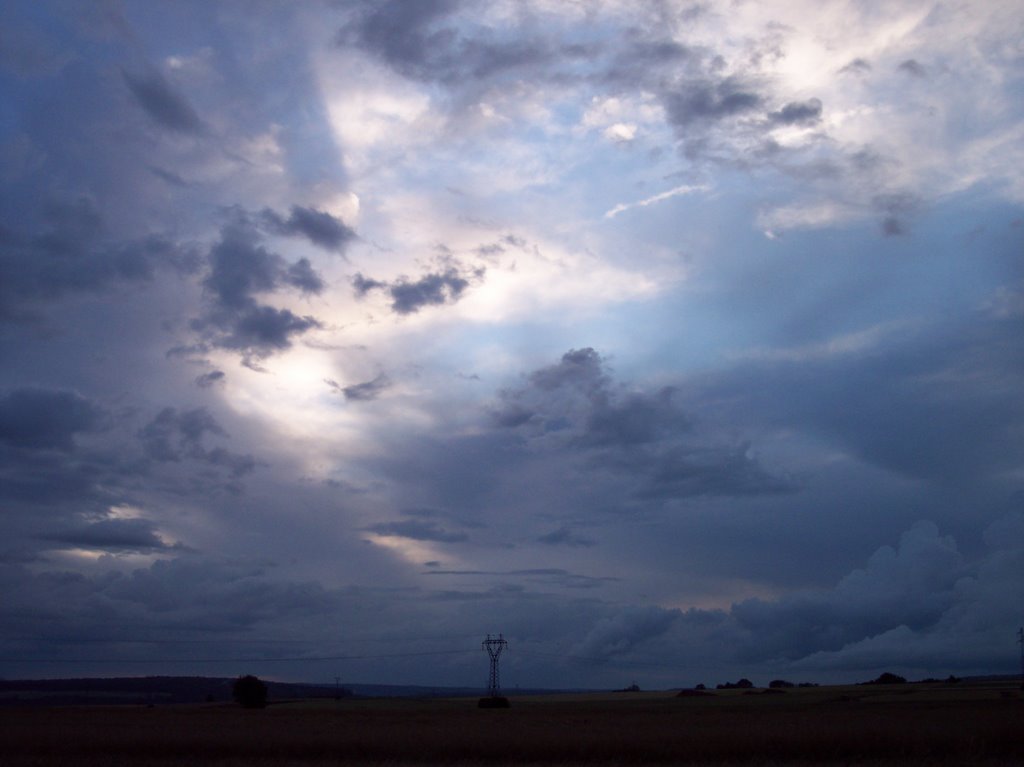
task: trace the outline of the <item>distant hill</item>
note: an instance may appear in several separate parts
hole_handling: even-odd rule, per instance
[[[232,703],[232,688],[235,678],[202,677],[151,676],[147,677],[86,678],[30,680],[0,680],[0,706],[121,705],[145,705],[199,703]],[[368,697],[389,698],[478,697],[485,693],[482,687],[457,687],[347,683],[337,687],[333,684],[289,683],[263,680],[268,688],[268,702],[300,698]],[[505,692],[518,695],[536,695],[584,691],[525,688],[517,688]]]
[[[479,697],[487,694],[485,687],[443,686],[391,685],[375,684],[346,683],[343,686],[350,690],[354,696],[384,698],[401,697],[405,698],[458,697]],[[596,690],[574,688],[570,689],[528,688],[515,687],[503,689],[503,695],[540,695],[566,693],[593,692]]]
[[[45,705],[132,704],[136,705],[217,702],[232,702],[233,678],[156,676],[150,677],[95,678],[28,680],[0,680],[0,705]],[[346,697],[353,695],[350,690],[343,687],[336,690],[335,685],[319,685],[265,681],[270,701],[293,698],[333,698],[336,694]]]

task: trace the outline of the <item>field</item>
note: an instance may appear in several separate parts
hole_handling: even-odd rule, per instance
[[[250,765],[446,765],[589,764],[926,765],[943,764],[1016,765],[1024,763],[1024,701],[1015,683],[969,685],[909,685],[792,689],[776,695],[721,691],[708,696],[676,697],[674,693],[621,693],[513,698],[508,710],[479,710],[474,699],[290,701],[251,711],[224,704],[171,706],[14,708],[0,709],[0,754],[5,765],[181,765],[185,764]]]

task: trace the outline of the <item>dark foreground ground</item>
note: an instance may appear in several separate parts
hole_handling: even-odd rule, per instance
[[[1024,765],[1024,702],[1015,684],[963,686],[915,685],[798,689],[779,694],[743,694],[738,690],[682,699],[671,693],[622,693],[513,699],[508,710],[478,710],[473,699],[297,701],[280,703],[251,712],[227,705],[127,707],[8,708],[0,711],[0,760],[5,765],[241,765],[404,765],[633,764]]]

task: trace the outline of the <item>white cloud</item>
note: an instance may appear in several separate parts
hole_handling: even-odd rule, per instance
[[[821,342],[792,347],[776,348],[755,348],[732,355],[736,359],[743,359],[794,362],[802,362],[861,353],[876,347],[893,336],[900,328],[905,327],[905,323],[886,323],[856,331],[839,335]]]
[[[681,185],[672,189],[635,202],[618,204],[604,213],[604,218],[608,219],[613,218],[623,212],[636,208],[649,206],[677,196],[690,194],[700,192],[708,191],[709,187],[701,185]]]
[[[611,141],[622,143],[627,143],[633,141],[636,136],[637,130],[637,125],[632,123],[627,124],[623,123],[615,123],[604,130],[603,135]]]
[[[837,202],[828,201],[812,203],[788,205],[768,210],[758,214],[756,224],[772,239],[777,232],[792,229],[815,229],[844,224],[854,220],[861,211],[861,208]]]

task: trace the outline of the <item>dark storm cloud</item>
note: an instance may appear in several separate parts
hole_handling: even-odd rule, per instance
[[[446,570],[432,569],[422,574],[432,576],[464,576],[469,577],[478,576],[519,578],[538,583],[560,586],[577,589],[588,589],[597,588],[609,582],[613,582],[619,579],[608,577],[593,577],[570,572],[561,568],[534,568],[530,569],[506,570]]]
[[[876,196],[872,201],[875,207],[884,212],[883,218],[881,223],[882,231],[885,236],[897,236],[906,234],[910,231],[906,219],[919,207],[920,202],[916,196],[906,193],[892,193]]]
[[[469,538],[465,533],[447,530],[432,521],[414,518],[371,525],[362,529],[383,536],[390,536],[406,538],[412,540],[452,543],[465,541]]]
[[[284,281],[305,293],[319,294],[324,290],[325,284],[320,276],[316,273],[308,259],[303,258],[288,267],[285,273]]]
[[[457,0],[427,0],[416,3],[389,3],[370,6],[355,22],[342,29],[337,36],[338,45],[356,45],[378,56],[396,71],[408,77],[423,80],[433,80],[455,84],[495,78],[507,72],[538,68],[553,59],[557,53],[570,57],[582,55],[586,52],[573,45],[556,46],[543,38],[520,35],[505,39],[496,36],[492,30],[484,29],[463,30],[448,22],[463,4]]]
[[[205,287],[214,293],[219,304],[229,309],[241,309],[251,305],[253,293],[271,292],[278,288],[286,275],[283,258],[268,251],[260,243],[256,231],[243,220],[227,225],[221,232],[221,239],[209,252],[210,271],[204,282]]]
[[[374,51],[400,71],[411,74],[422,74],[438,49],[450,45],[455,33],[446,29],[434,31],[430,29],[433,24],[458,8],[460,0],[426,0],[416,3],[387,3],[371,6],[355,25],[339,32],[338,43],[354,41]]]
[[[690,425],[690,420],[673,405],[674,389],[667,387],[650,394],[627,394],[617,399],[605,396],[595,397],[582,439],[585,444],[595,446],[620,445],[636,445],[656,441],[666,433],[686,430]]]
[[[254,457],[249,454],[240,454],[229,451],[222,447],[215,447],[204,452],[200,457],[209,464],[227,470],[232,477],[239,478],[255,470],[258,464]]]
[[[115,488],[119,481],[109,462],[100,456],[80,455],[76,452],[60,457],[37,451],[0,451],[0,497],[6,501],[8,511],[17,508],[30,513],[67,514],[70,510],[93,509],[99,510],[120,498]]]
[[[325,383],[335,391],[343,395],[347,400],[356,401],[371,401],[377,399],[385,390],[391,386],[391,381],[385,374],[381,373],[372,380],[343,387],[336,381],[332,379],[323,379]]]
[[[470,283],[454,269],[449,269],[441,273],[429,273],[415,281],[401,280],[391,284],[389,288],[392,299],[392,309],[399,314],[407,314],[414,313],[425,306],[456,302]]]
[[[601,660],[629,652],[639,645],[665,634],[682,615],[679,609],[666,609],[655,606],[629,608],[602,620],[573,648],[572,654],[597,660]]]
[[[734,446],[709,447],[673,446],[655,454],[642,455],[639,463],[634,456],[624,464],[613,457],[609,460],[614,465],[622,465],[634,469],[639,474],[647,474],[648,486],[641,491],[642,497],[668,499],[681,497],[762,495],[794,492],[798,488],[791,480],[773,475],[763,468],[746,443]]]
[[[204,407],[180,412],[172,407],[167,407],[140,430],[138,436],[148,457],[159,462],[179,462],[185,459],[197,460],[226,469],[236,478],[255,470],[256,462],[252,456],[232,453],[220,447],[209,449],[203,444],[205,435],[226,438],[227,434],[212,415]]]
[[[208,447],[206,441],[228,437],[214,418],[202,408],[183,411],[167,408],[138,430],[132,411],[105,411],[78,395],[60,391],[19,390],[0,400],[0,498],[10,521],[15,522],[28,540],[71,540],[70,536],[112,531],[119,526],[112,524],[93,528],[89,525],[108,515],[110,507],[137,504],[140,492],[195,493],[203,497],[237,490],[237,479],[252,472],[258,465],[252,456],[234,453],[218,446]],[[143,523],[134,523],[137,533]]]
[[[860,351],[814,359],[757,361],[741,364],[701,383],[697,400],[689,400],[695,408],[702,397],[729,398],[737,416],[748,422],[773,428],[781,424],[807,431],[870,464],[912,479],[981,486],[1002,472],[1011,471],[1024,460],[1024,447],[1016,436],[1024,426],[1024,400],[1016,383],[1024,378],[1024,357],[1021,350],[1018,318],[992,317],[979,313],[956,328],[937,326],[895,333],[882,344]]]
[[[882,233],[886,236],[898,236],[907,234],[908,230],[904,222],[898,217],[890,215],[883,218],[881,225]]]
[[[13,391],[0,398],[0,441],[17,448],[34,449],[54,449],[68,451],[73,450],[75,434],[97,430],[100,425],[103,413],[98,407],[74,392],[27,388]]]
[[[78,527],[42,535],[41,539],[79,548],[102,549],[110,551],[137,551],[158,550],[171,548],[158,534],[156,525],[149,520],[137,518],[107,519],[82,525]]]
[[[126,477],[132,474],[124,457],[100,444],[108,440],[113,420],[111,414],[76,393],[58,390],[27,388],[16,390],[0,398],[0,501],[9,527],[7,534],[23,555],[41,549],[35,534],[45,532],[82,514],[103,514],[110,505],[120,500]],[[76,441],[78,435],[89,434],[91,439]]]
[[[933,523],[922,520],[901,535],[896,546],[881,545],[862,566],[849,572],[830,588],[796,591],[775,599],[748,599],[723,610],[692,609],[685,612],[657,607],[620,609],[597,619],[572,654],[582,660],[657,658],[688,666],[687,656],[701,658],[695,672],[705,674],[701,667],[714,663],[778,676],[784,668],[802,676],[842,669],[873,678],[882,667],[923,675],[975,673],[1010,666],[1004,659],[1006,638],[1016,630],[1014,596],[1024,583],[1024,516],[1015,511],[994,521],[984,534],[989,550],[972,562],[961,555],[952,537],[941,535]]]
[[[375,399],[388,388],[391,386],[391,381],[383,372],[372,380],[344,387],[341,390],[346,400],[361,401],[370,401]]]
[[[509,27],[502,29],[481,25],[465,3],[441,0],[411,4],[383,4],[371,6],[337,33],[338,46],[354,45],[376,56],[404,76],[423,81],[437,82],[458,90],[475,102],[474,92],[484,90],[512,77],[562,86],[578,83],[599,83],[617,90],[647,87],[657,92],[664,91],[684,73],[692,80],[685,85],[691,100],[684,123],[699,118],[721,118],[753,105],[727,81],[711,76],[721,63],[713,51],[688,47],[664,36],[660,29],[649,36],[637,28],[626,29],[624,42],[609,44],[606,31],[597,17],[555,29],[537,23],[538,19],[527,10]],[[458,99],[458,106],[465,106],[464,99]]]
[[[662,72],[677,72],[682,65],[698,67],[703,54],[672,40],[653,39],[647,40],[633,40],[614,54],[603,77],[607,82],[632,88],[640,83],[659,78]]]
[[[205,641],[197,656],[238,656],[238,648],[225,637],[239,638],[239,632],[262,626],[273,636],[285,622],[300,629],[308,621],[320,620],[344,604],[337,594],[330,594],[316,582],[281,580],[257,566],[184,556],[125,573],[114,571],[94,577],[70,573],[43,572],[38,574],[22,567],[7,567],[0,574],[6,598],[0,612],[9,635],[25,635],[71,644],[78,656],[90,654],[80,643],[84,640],[99,650],[99,657],[133,657],[118,640],[186,640],[179,652],[187,656],[196,645],[196,636]],[[48,654],[52,657],[57,650],[49,647]]]
[[[106,240],[103,220],[94,202],[88,198],[81,197],[70,201],[49,202],[40,212],[44,225],[36,233],[24,233],[0,221],[0,265],[4,278],[0,285],[0,320],[15,320],[30,316],[36,304],[55,300],[69,293],[100,291],[120,282],[149,282],[158,267],[166,267],[182,274],[190,274],[198,268],[198,256],[188,247],[181,246],[159,235],[154,235],[130,241],[114,242]]]
[[[401,510],[402,516],[418,519],[443,520],[462,528],[479,528],[484,527],[483,523],[478,521],[452,512],[434,508],[426,507],[416,507]]]
[[[225,432],[204,407],[180,413],[175,408],[166,407],[156,417],[140,430],[139,437],[142,441],[147,455],[158,461],[180,461],[184,455],[202,452],[201,439],[206,432],[225,437]]]
[[[919,78],[923,78],[927,76],[927,71],[924,66],[914,59],[909,59],[902,62],[897,69],[900,71]]]
[[[377,289],[385,289],[388,287],[387,283],[369,278],[364,277],[361,273],[357,273],[352,279],[353,287],[357,296],[362,297],[372,290]]]
[[[822,102],[815,97],[802,102],[790,102],[783,106],[781,110],[769,114],[769,118],[773,123],[786,124],[813,123],[819,121],[822,113]]]
[[[271,209],[265,209],[261,214],[261,219],[270,231],[279,234],[304,236],[311,242],[327,250],[343,253],[347,245],[356,238],[356,232],[340,219],[327,212],[312,208],[293,205],[287,219]]]
[[[219,370],[215,370],[202,374],[195,379],[195,384],[201,388],[209,388],[222,383],[225,381],[226,377],[225,373]]]
[[[669,121],[678,129],[685,129],[693,123],[712,122],[741,115],[758,108],[764,99],[753,91],[751,86],[733,77],[717,82],[709,81],[698,81],[685,83],[677,89],[663,94],[662,98]]]
[[[548,444],[556,437],[562,449],[582,453],[593,465],[621,476],[639,499],[660,500],[701,496],[757,495],[794,491],[792,482],[772,475],[761,466],[748,443],[731,444],[696,432],[692,419],[679,407],[674,387],[665,387],[653,392],[628,391],[615,384],[606,369],[604,359],[592,348],[569,350],[557,364],[539,369],[527,376],[528,388],[501,391],[502,405],[490,413],[496,427],[521,431],[528,438]]]
[[[847,645],[901,626],[917,631],[931,629],[954,603],[956,582],[969,574],[952,538],[940,536],[934,523],[921,522],[903,534],[897,548],[883,546],[868,560],[866,567],[848,574],[830,591],[799,593],[772,601],[753,599],[734,605],[730,612],[741,628],[757,638],[742,649],[742,656],[749,659],[802,658],[816,652],[838,651]]]
[[[589,394],[596,394],[608,385],[609,380],[603,369],[604,361],[594,349],[589,347],[581,349],[573,349],[565,353],[558,364],[539,369],[528,376],[529,383],[540,390],[550,391],[565,386],[578,388]]]
[[[217,338],[216,343],[223,348],[234,349],[257,356],[261,356],[290,348],[292,344],[292,338],[313,329],[322,327],[321,322],[310,316],[298,316],[289,310],[254,304],[226,317],[214,315],[213,322],[229,332]]]
[[[670,124],[674,126],[688,157],[716,156],[738,119],[759,109],[767,99],[748,73],[749,67],[732,67],[733,75],[724,75],[726,63],[720,54],[707,46],[689,46],[667,37],[662,29],[644,30],[634,26],[623,31],[622,39],[610,40],[599,14],[555,28],[542,24],[528,11],[503,28],[483,27],[463,3],[433,2],[421,4],[387,4],[371,6],[340,31],[336,39],[339,46],[355,46],[378,57],[407,78],[442,84],[455,96],[447,102],[454,115],[484,99],[487,92],[500,88],[509,81],[561,88],[579,86],[598,87],[611,95],[640,91],[654,93],[663,105]],[[810,112],[796,113],[795,108],[779,119],[812,121]],[[779,55],[778,42],[751,57]],[[688,19],[686,10],[677,16]]]
[[[160,167],[151,165],[149,169],[151,173],[173,187],[184,189],[192,188],[195,185],[187,181],[179,175]]]
[[[512,428],[523,425],[531,420],[536,412],[515,402],[504,403],[500,408],[491,411],[491,415],[494,422],[498,427]]]
[[[286,287],[298,288],[304,292],[319,293],[325,284],[305,258],[288,266],[282,257],[263,248],[259,233],[244,214],[237,214],[233,220],[222,228],[220,241],[209,251],[209,272],[203,283],[212,299],[212,305],[208,313],[192,321],[192,327],[217,346],[241,351],[247,357],[258,357],[289,348],[293,338],[321,325],[314,317],[296,315],[288,309],[280,309],[259,303],[254,296],[273,292]]]
[[[839,70],[839,73],[844,74],[861,74],[872,70],[872,65],[866,60],[862,58],[855,58]]]
[[[154,70],[147,74],[134,75],[126,71],[122,73],[126,84],[138,103],[151,118],[163,128],[176,132],[195,134],[201,134],[204,129],[202,121],[183,95],[177,92],[159,71]]]
[[[359,272],[351,279],[356,295],[361,297],[373,290],[383,290],[391,296],[391,309],[399,315],[414,314],[424,307],[456,303],[471,284],[471,279],[481,279],[484,273],[482,268],[469,270],[457,264],[448,266],[441,271],[428,273],[416,280],[412,280],[404,277],[389,283],[365,277]]]

